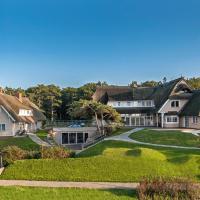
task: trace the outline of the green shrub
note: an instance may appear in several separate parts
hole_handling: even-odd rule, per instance
[[[40,159],[41,157],[41,153],[38,151],[27,151],[27,154],[26,159]]]
[[[27,152],[16,146],[9,146],[7,147],[6,147],[2,150],[3,158],[4,165],[8,165],[13,163],[14,161],[19,160],[25,159],[27,156]]]
[[[199,199],[200,193],[200,187],[197,185],[189,181],[183,180],[169,180],[171,181],[166,180],[162,180],[156,179],[158,180],[153,180],[151,181],[145,180],[141,182],[138,188],[138,196],[139,200],[195,200]]]
[[[68,158],[72,156],[72,152],[71,152],[63,147],[57,146],[53,147],[41,147],[41,158],[44,159],[61,159]]]

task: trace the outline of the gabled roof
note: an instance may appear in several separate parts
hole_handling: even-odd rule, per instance
[[[200,116],[200,90],[196,90],[192,92],[194,93],[191,99],[190,100],[183,109],[180,113],[180,115],[189,116]]]
[[[34,104],[27,98],[22,98],[22,103],[17,97],[9,95],[8,95],[4,93],[0,93],[0,106],[2,106],[16,122],[22,122],[31,123],[39,121],[42,121],[46,119],[45,117],[38,107]],[[28,110],[32,110],[33,114],[33,116],[29,117],[23,116],[19,116],[19,110],[21,109]]]
[[[164,84],[159,85],[155,87],[137,87],[133,88],[128,86],[116,86],[98,87],[93,97],[94,100],[99,101],[103,103],[107,103],[110,100],[120,101],[149,100],[154,100],[155,105],[158,110],[165,102],[170,96],[174,90],[176,85],[183,80],[185,80],[183,78],[179,78],[171,81]]]

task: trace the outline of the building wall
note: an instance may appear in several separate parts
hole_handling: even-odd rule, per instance
[[[65,127],[67,128],[55,128],[53,129],[54,137],[55,142],[60,145],[64,145],[62,143],[62,133],[80,133],[78,132],[83,133],[81,132],[85,133],[88,133],[88,142],[90,142],[94,141],[95,137],[101,136],[97,133],[97,128],[95,127],[85,127],[75,128],[71,128]],[[67,146],[66,144],[65,146]]]
[[[200,129],[200,117],[197,118],[197,123],[194,123],[193,120],[193,116],[189,116],[188,118],[189,122],[189,126],[187,128]],[[185,124],[185,117],[181,117],[180,122],[180,127],[186,128],[185,127],[186,127]]]
[[[15,132],[15,125],[6,112],[0,107],[0,124],[5,124],[6,130],[4,131],[0,131],[0,136],[13,136]]]
[[[178,112],[185,106],[188,101],[189,100],[181,100],[177,99],[179,102],[179,107],[171,107],[171,102],[175,100],[168,100],[165,104],[161,109],[159,112],[160,113],[174,112]]]

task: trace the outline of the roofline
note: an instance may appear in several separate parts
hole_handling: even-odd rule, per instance
[[[13,121],[14,123],[16,121],[10,114],[6,109],[5,107],[1,105],[1,107],[6,113]]]

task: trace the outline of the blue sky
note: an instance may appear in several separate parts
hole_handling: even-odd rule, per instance
[[[169,80],[182,75],[187,77],[200,76],[200,0],[169,0],[165,1],[157,0],[73,0],[0,0],[0,85],[4,86],[21,87],[27,87],[41,83],[48,84],[54,83],[62,87],[69,86],[79,86],[87,82],[93,81],[104,80],[112,84],[126,85],[133,80],[141,81],[154,79],[161,80],[165,75]]]

